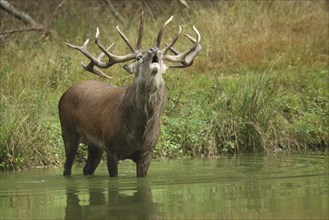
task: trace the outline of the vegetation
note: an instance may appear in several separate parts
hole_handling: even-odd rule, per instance
[[[329,74],[328,70],[329,54],[328,31],[329,21],[328,4],[324,1],[189,1],[190,9],[181,8],[176,1],[167,2],[141,1],[121,1],[114,3],[121,15],[127,21],[120,27],[134,43],[137,36],[138,17],[142,9],[146,14],[146,23],[144,31],[144,47],[151,46],[159,26],[172,14],[176,17],[166,32],[167,42],[177,30],[179,24],[183,26],[183,32],[193,33],[192,24],[201,32],[203,49],[191,68],[170,70],[164,75],[169,98],[164,116],[160,141],[155,150],[155,158],[210,157],[228,153],[298,151],[320,149],[328,151],[329,139]],[[117,23],[102,1],[67,1],[56,13],[52,12],[61,1],[10,1],[17,7],[25,10],[38,21],[44,21],[49,29],[49,33],[30,32],[2,35],[0,39],[0,90],[1,94],[0,121],[0,169],[9,170],[29,167],[60,164],[65,159],[57,110],[57,103],[62,93],[73,84],[86,79],[104,80],[83,71],[79,64],[82,58],[79,53],[66,47],[64,43],[82,44],[85,39],[94,37],[96,26],[100,28],[102,41],[106,44],[117,42],[113,50],[118,54],[126,53],[124,44],[113,29]],[[110,68],[107,73],[114,77],[110,83],[120,86],[128,84],[132,79],[118,65]],[[5,13],[0,14],[0,32],[21,25],[20,21]],[[177,49],[182,50],[187,46],[185,38],[177,42]],[[82,147],[78,159],[83,160],[85,153]],[[90,45],[92,52],[99,53],[96,47]]]

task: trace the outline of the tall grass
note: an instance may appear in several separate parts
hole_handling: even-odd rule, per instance
[[[161,24],[171,15],[176,16],[164,36],[166,42],[176,33],[178,25],[182,25],[183,31],[192,34],[192,24],[201,32],[203,49],[191,68],[168,71],[165,78],[169,99],[163,119],[161,139],[155,151],[157,157],[173,158],[186,156],[205,157],[216,156],[224,153],[259,152],[266,152],[320,148],[327,149],[329,141],[328,85],[329,81],[328,66],[329,59],[328,32],[329,18],[325,1],[190,1],[191,9],[187,10],[177,7],[177,1],[123,1],[114,3],[127,22],[120,27],[132,42],[136,42],[138,17],[142,9],[146,14],[144,48],[151,46]],[[115,42],[114,52],[118,54],[127,53],[128,49],[113,29],[117,23],[112,17],[102,1],[67,1],[49,24],[51,33],[48,37],[40,39],[40,33],[24,33],[0,37],[0,90],[1,94],[0,121],[0,169],[15,169],[42,165],[59,164],[63,161],[64,156],[57,111],[57,103],[62,93],[71,85],[79,81],[89,79],[104,80],[83,71],[79,64],[81,60],[85,60],[78,52],[68,49],[63,42],[82,44],[85,39],[94,37],[96,25],[100,27],[102,43],[107,44]],[[17,6],[26,10],[37,20],[41,21],[48,18],[59,1],[37,1],[13,1]],[[115,78],[110,82],[119,86],[130,82],[133,78],[127,75],[118,64],[107,71]],[[23,24],[4,13],[0,14],[0,30],[6,30]],[[182,36],[176,46],[180,51],[191,45]],[[90,49],[93,53],[98,54],[97,47],[90,43]],[[85,154],[81,151],[81,158]]]
[[[285,127],[286,120],[283,118],[281,113],[284,105],[284,92],[277,88],[274,84],[275,81],[270,74],[256,74],[252,73],[247,76],[243,76],[228,85],[221,85],[224,83],[219,83],[218,87],[222,87],[217,94],[217,99],[214,103],[213,109],[218,109],[213,114],[209,124],[204,131],[205,139],[207,145],[221,152],[230,152],[234,153],[247,152],[279,151],[283,148],[287,148],[298,145],[293,135],[285,134],[281,131],[288,131]]]

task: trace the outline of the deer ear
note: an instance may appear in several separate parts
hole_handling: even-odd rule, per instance
[[[122,67],[127,71],[127,72],[131,74],[135,74],[136,73],[136,69],[134,64],[136,63],[130,63],[132,64],[127,64]]]

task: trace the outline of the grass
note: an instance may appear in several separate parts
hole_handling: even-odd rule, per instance
[[[137,36],[138,15],[142,9],[146,12],[144,48],[151,45],[158,29],[172,13],[175,17],[164,37],[168,40],[177,30],[178,25],[182,25],[183,31],[193,34],[191,28],[194,24],[201,32],[203,49],[191,68],[169,70],[165,76],[169,99],[164,116],[160,141],[155,150],[155,157],[160,158],[179,158],[189,156],[206,158],[228,153],[300,151],[319,149],[328,150],[329,140],[329,80],[328,9],[325,1],[191,1],[191,10],[184,10],[178,7],[176,1],[171,1],[169,7],[160,2],[150,2],[146,7],[145,3],[127,1],[125,7],[120,3],[115,3],[124,17],[132,21],[121,25],[130,40],[134,42]],[[75,2],[67,1],[58,13],[62,16],[55,16],[50,25],[51,35],[47,38],[40,39],[40,33],[23,33],[0,38],[0,81],[1,102],[0,113],[0,169],[8,170],[50,165],[60,165],[63,161],[64,155],[57,110],[57,103],[61,95],[69,86],[82,80],[91,79],[104,80],[83,71],[79,64],[83,58],[78,52],[68,49],[63,42],[82,44],[86,38],[93,39],[96,25],[100,27],[102,43],[107,44],[116,42],[114,50],[118,55],[129,51],[114,30],[116,24],[101,1],[85,1]],[[29,4],[17,1],[17,7],[26,8],[36,20],[48,19],[44,14],[50,14],[57,2],[35,4],[33,0]],[[114,77],[110,82],[116,85],[128,84],[132,79],[117,65],[108,70],[109,75]],[[23,24],[4,13],[0,13],[0,30],[6,30]],[[182,50],[188,46],[188,41],[182,37],[177,44],[177,48]],[[83,160],[86,154],[82,147],[78,159]],[[90,43],[90,50],[96,54],[99,50]],[[37,13],[41,7],[45,8],[44,13]]]

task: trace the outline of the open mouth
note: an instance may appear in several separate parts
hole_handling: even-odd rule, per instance
[[[159,57],[155,54],[152,59],[152,62],[150,63],[159,63]]]
[[[153,73],[155,74],[159,72],[160,68],[160,63],[159,65],[160,59],[158,55],[157,57],[156,53],[152,58],[150,66],[150,68],[152,72]]]

